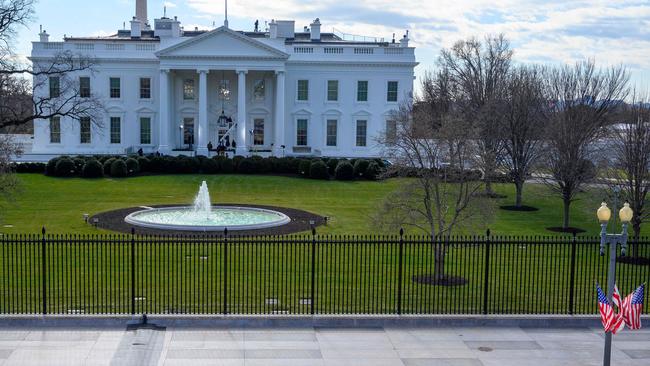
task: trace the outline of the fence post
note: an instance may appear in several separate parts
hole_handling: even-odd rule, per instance
[[[568,311],[569,315],[573,315],[575,310],[574,300],[575,282],[575,275],[576,257],[577,241],[576,237],[576,233],[574,231],[571,249],[571,253],[570,276],[569,299]]]
[[[398,265],[398,270],[397,303],[397,314],[400,315],[402,314],[402,304],[403,282],[403,252],[404,238],[403,240],[404,231],[402,227],[400,230],[399,250]]]
[[[483,296],[483,315],[487,315],[488,313],[489,286],[489,274],[490,252],[490,248],[491,244],[490,237],[490,231],[488,228],[486,232],[485,249],[484,277]]]
[[[224,253],[223,272],[222,277],[223,275],[223,297],[222,312],[225,316],[228,312],[228,241],[227,237],[228,233],[228,229],[226,227],[224,230]]]
[[[136,254],[135,247],[135,229],[131,227],[131,249],[130,247],[131,255],[131,276],[130,285],[131,289],[130,293],[131,299],[131,314],[134,315],[136,314],[135,293],[136,265],[135,252]]]
[[[316,231],[312,224],[312,232],[311,230],[312,235],[311,258],[311,311],[311,315],[315,315],[315,305],[316,301],[315,296],[316,290],[315,292],[316,269]]]
[[[47,266],[46,233],[46,228],[42,227],[41,255],[42,258],[41,263],[42,291],[42,314],[45,315],[47,314]]]

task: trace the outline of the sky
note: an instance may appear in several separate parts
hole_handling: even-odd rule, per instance
[[[536,63],[550,65],[572,64],[592,57],[600,67],[624,64],[630,72],[632,85],[639,90],[650,91],[650,0],[464,0],[446,1],[424,0],[269,0],[230,0],[228,11],[230,27],[237,30],[252,30],[255,20],[259,20],[261,26],[272,19],[296,19],[296,28],[301,29],[317,17],[321,20],[323,32],[337,31],[351,34],[384,38],[390,40],[394,32],[398,41],[408,29],[419,65],[416,69],[416,76],[420,77],[427,71],[434,70],[440,50],[451,46],[458,40],[502,33],[506,35],[515,51],[514,58],[516,63]],[[99,36],[113,34],[132,18],[135,12],[135,0],[38,0],[35,7],[35,18],[28,28],[22,29],[16,42],[16,50],[21,55],[29,55],[31,48],[31,42],[37,40],[40,24],[51,34],[51,41],[61,40],[64,36]],[[168,17],[177,16],[186,29],[211,29],[224,23],[224,0],[148,0],[149,19],[161,17],[165,5]]]

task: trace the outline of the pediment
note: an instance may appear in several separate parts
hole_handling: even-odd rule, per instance
[[[288,59],[288,54],[274,48],[247,36],[224,27],[221,27],[214,30],[181,42],[161,50],[156,53],[159,57],[190,57],[213,58],[245,58],[268,59]]]

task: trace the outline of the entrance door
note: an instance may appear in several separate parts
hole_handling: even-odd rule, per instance
[[[194,118],[184,118],[183,121],[183,134],[184,132],[183,139],[184,145],[185,145],[191,150],[194,143]]]

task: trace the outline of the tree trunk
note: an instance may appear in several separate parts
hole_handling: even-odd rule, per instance
[[[516,196],[515,207],[519,208],[522,207],[523,186],[525,184],[522,182],[517,182],[515,183],[516,189]]]
[[[494,194],[493,188],[492,187],[492,183],[488,177],[486,175],[485,182],[485,194],[488,196],[493,196]]]
[[[436,283],[439,283],[445,279],[445,266],[446,248],[446,244],[444,239],[437,240],[433,239],[435,240],[433,244],[434,250],[434,262],[435,268],[434,279]]]
[[[570,208],[571,200],[564,197],[563,202],[564,209],[563,216],[563,228],[565,229],[569,228],[570,218]]]

